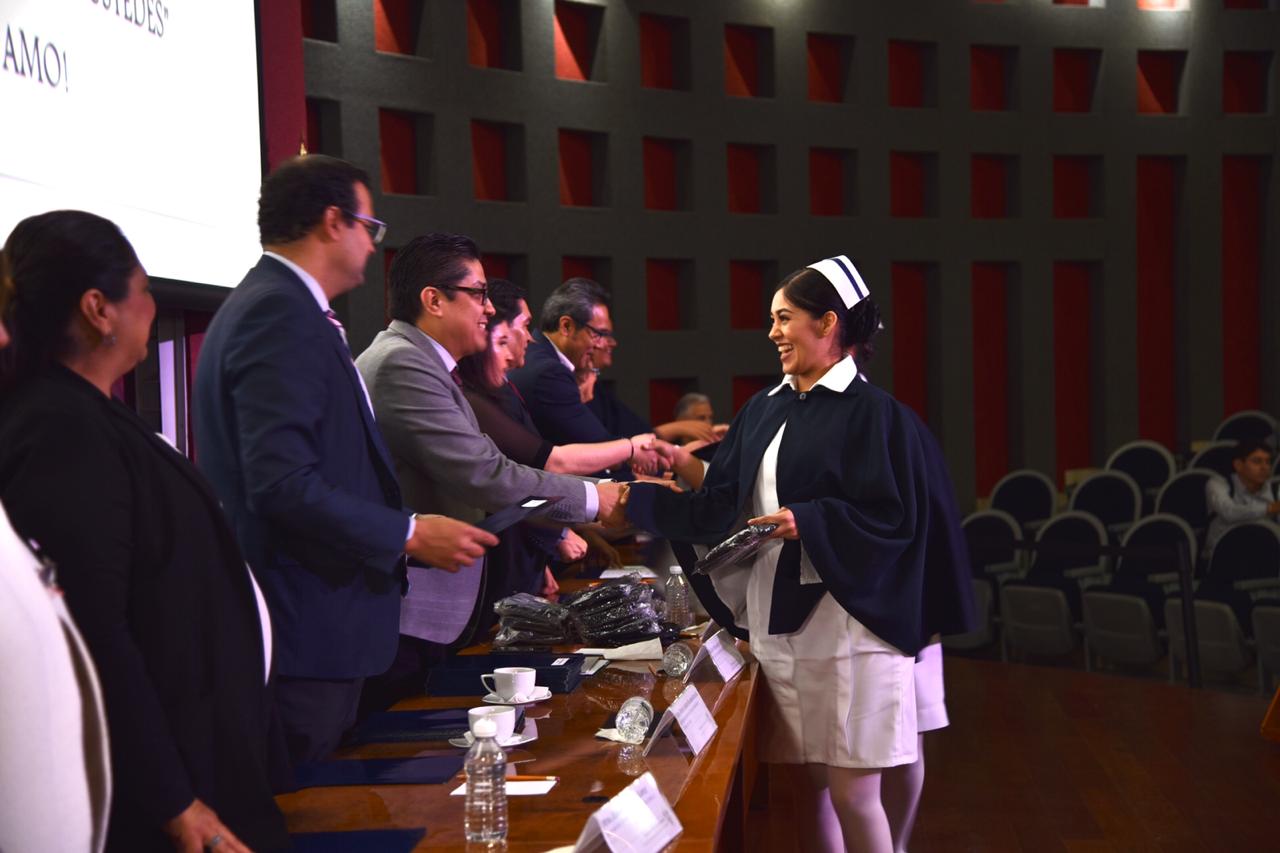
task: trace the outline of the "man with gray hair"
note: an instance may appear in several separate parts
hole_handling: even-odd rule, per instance
[[[691,392],[682,396],[677,403],[674,410],[674,420],[679,421],[689,420],[698,421],[710,425],[714,423],[714,414],[710,399],[707,395],[699,392]]]
[[[591,279],[571,278],[558,287],[545,302],[540,317],[540,328],[528,348],[524,366],[510,372],[509,379],[518,391],[543,438],[555,445],[612,441],[624,436],[612,434],[582,402],[574,374],[577,369],[592,367],[592,354],[612,336],[607,291]],[[637,449],[628,464],[638,473],[655,473],[662,468],[668,455],[663,444],[651,449]]]

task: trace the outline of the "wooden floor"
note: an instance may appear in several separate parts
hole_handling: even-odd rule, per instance
[[[921,812],[909,849],[915,853],[938,851],[1234,851],[1280,851],[1280,744],[1261,739],[1258,730],[1269,700],[1259,697],[1212,690],[1194,691],[1149,680],[1047,667],[948,657],[946,665],[947,699],[951,727],[926,735],[927,776]],[[768,809],[751,813],[753,849],[773,853],[797,850],[790,806],[784,786],[770,785]]]

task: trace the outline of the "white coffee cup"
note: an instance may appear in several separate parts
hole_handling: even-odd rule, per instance
[[[493,673],[481,675],[482,683],[487,690],[505,700],[509,701],[516,696],[530,697],[536,685],[536,670],[528,667],[505,667],[496,669]]]
[[[489,705],[468,709],[469,729],[473,731],[475,723],[482,718],[486,718],[492,721],[497,728],[496,739],[500,744],[510,739],[514,733],[516,716],[514,708],[509,706],[490,706]]]

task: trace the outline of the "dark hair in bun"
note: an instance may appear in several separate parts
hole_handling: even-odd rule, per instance
[[[829,312],[835,313],[838,325],[838,338],[841,349],[857,348],[859,363],[870,358],[874,349],[872,341],[880,329],[881,320],[878,308],[871,298],[862,299],[851,310],[845,307],[843,299],[832,283],[819,271],[807,267],[790,274],[784,278],[777,288],[791,304],[818,318]]]

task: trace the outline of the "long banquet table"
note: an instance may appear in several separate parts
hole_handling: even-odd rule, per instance
[[[683,833],[666,849],[682,853],[743,849],[747,806],[757,773],[754,745],[756,696],[760,681],[758,666],[743,645],[747,666],[726,685],[713,676],[711,666],[701,665],[693,683],[713,710],[719,730],[700,756],[695,757],[678,735],[663,741],[645,758],[637,748],[595,738],[595,733],[629,696],[647,694],[659,715],[680,692],[680,680],[656,674],[657,662],[614,662],[594,676],[586,677],[575,690],[525,707],[526,718],[536,724],[537,740],[508,750],[509,773],[559,776],[559,783],[546,795],[509,797],[509,841],[506,849],[518,853],[573,845],[590,814],[645,771],[651,771],[683,826]],[[445,784],[310,788],[277,798],[291,832],[331,832],[367,829],[426,828],[416,851],[468,850],[463,833],[463,797],[449,795],[463,780],[462,774]],[[345,759],[412,757],[443,750],[462,751],[445,743],[426,741],[370,744],[343,749],[334,758]],[[421,697],[401,701],[393,710],[460,708],[480,705],[479,697]],[[462,653],[488,651],[483,646]]]

